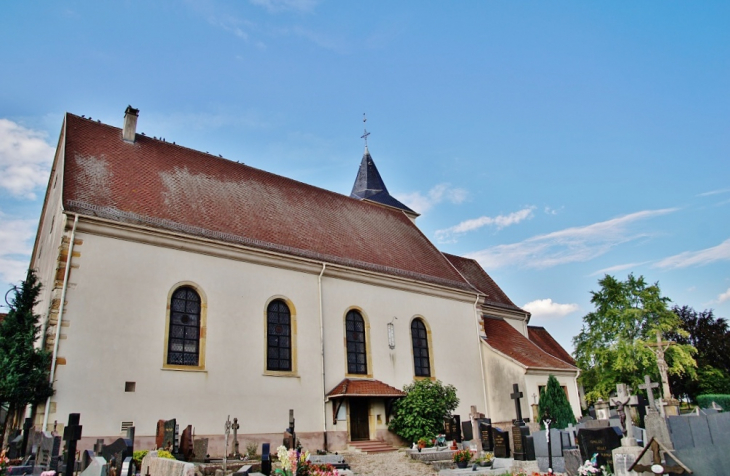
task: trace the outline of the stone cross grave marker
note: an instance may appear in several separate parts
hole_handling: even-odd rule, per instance
[[[516,418],[518,422],[522,422],[522,416],[521,409],[520,400],[523,396],[523,393],[519,391],[519,387],[516,382],[513,386],[513,392],[510,396],[515,402]]]
[[[80,419],[80,413],[73,413],[69,415],[68,424],[64,429],[64,434],[63,438],[66,442],[67,458],[65,472],[65,476],[73,476],[75,471],[77,441],[81,439],[82,431],[82,425],[79,425]]]
[[[639,384],[639,388],[647,391],[647,395],[649,400],[649,413],[655,413],[657,412],[655,400],[653,392],[653,388],[658,388],[659,384],[651,381],[650,377],[646,374],[644,378],[645,383],[640,385]]]
[[[231,427],[232,425],[230,419],[230,415],[228,415],[227,419],[224,425],[225,437],[225,447],[223,459],[223,472],[226,473],[227,469],[228,444]]]
[[[647,345],[656,349],[654,351],[657,358],[657,365],[659,370],[661,383],[662,384],[663,398],[666,400],[671,398],[671,393],[669,385],[668,372],[668,366],[664,357],[666,349],[671,345],[676,343],[673,341],[662,341],[661,332],[657,330],[656,335],[656,342]]]
[[[237,458],[238,457],[240,456],[239,446],[239,442],[237,436],[237,431],[240,427],[239,423],[237,418],[234,418],[233,423],[231,427],[233,431],[233,456]]]
[[[620,418],[621,426],[627,440],[624,444],[627,446],[634,446],[637,444],[635,438],[633,438],[633,422],[630,411],[627,418],[625,407],[638,405],[638,399],[636,395],[631,395],[629,387],[626,384],[620,383],[616,385],[617,391],[617,397],[613,399],[610,399],[610,403],[617,408],[617,412]]]
[[[481,416],[477,411],[477,407],[473,404],[470,408],[470,419],[472,431],[472,439],[476,440],[477,450],[479,452],[483,451],[480,435],[479,429],[479,425],[478,421]]]

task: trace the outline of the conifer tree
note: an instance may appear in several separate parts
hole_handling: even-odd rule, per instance
[[[548,379],[547,386],[541,390],[538,408],[538,412],[541,417],[546,414],[550,415],[552,421],[551,428],[565,429],[571,423],[575,424],[576,420],[571,406],[564,392],[557,379],[553,375],[549,375]]]
[[[50,352],[35,346],[40,333],[39,316],[33,313],[34,306],[36,305],[41,286],[33,270],[29,270],[26,279],[18,286],[13,286],[14,295],[9,303],[10,308],[6,317],[0,324],[0,401],[9,405],[8,417],[5,423],[5,427],[12,420],[11,428],[17,427],[27,404],[38,404],[53,394],[52,386],[49,382],[50,363],[51,357]]]

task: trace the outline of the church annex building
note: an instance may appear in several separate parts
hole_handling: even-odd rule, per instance
[[[97,438],[119,438],[127,426],[136,426],[136,448],[153,448],[157,420],[176,418],[181,427],[193,425],[197,437],[210,437],[210,455],[223,455],[223,429],[227,416],[238,417],[241,446],[251,441],[279,443],[291,408],[295,413],[297,435],[308,449],[343,450],[351,440],[372,440],[402,444],[387,428],[394,402],[413,379],[437,379],[455,386],[461,403],[455,412],[467,420],[471,404],[497,424],[514,419],[514,403],[509,396],[515,382],[524,394],[522,413],[531,416],[530,404],[551,373],[563,384],[576,416],[580,413],[576,366],[570,357],[543,328],[528,326],[530,314],[516,306],[476,261],[440,252],[416,226],[417,213],[390,196],[366,147],[351,196],[341,195],[222,158],[136,133],[138,111],[129,107],[121,129],[67,113],[63,123],[30,264],[38,272],[43,288],[37,311],[43,318],[43,345],[53,352],[54,396],[34,409],[36,428],[61,430],[70,413],[80,413],[84,436],[79,447],[91,447]]]

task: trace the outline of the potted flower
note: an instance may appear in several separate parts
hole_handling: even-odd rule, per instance
[[[424,448],[432,446],[432,438],[422,437],[418,439],[417,443],[419,452]]]
[[[471,450],[466,449],[456,451],[453,455],[453,459],[456,464],[458,468],[466,468],[468,464],[472,457]]]
[[[487,467],[492,466],[494,456],[492,452],[484,452],[480,457],[476,458],[474,462],[477,464],[482,467]]]

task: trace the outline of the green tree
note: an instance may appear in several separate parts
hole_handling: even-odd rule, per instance
[[[34,346],[40,335],[39,316],[33,313],[34,306],[36,305],[41,286],[33,270],[29,270],[26,278],[19,287],[14,286],[8,314],[0,324],[0,397],[0,401],[9,405],[8,417],[5,423],[5,428],[10,423],[12,428],[18,428],[26,405],[40,403],[53,394],[53,390],[49,380],[50,362],[51,356],[49,352]]]
[[[550,427],[564,429],[571,423],[575,424],[576,420],[571,406],[563,389],[555,376],[549,374],[547,386],[541,390],[538,408],[538,412],[541,417],[546,414],[550,415],[552,422]]]
[[[591,292],[595,310],[584,316],[582,330],[573,340],[577,365],[582,371],[580,381],[586,390],[586,400],[591,404],[599,398],[608,399],[618,383],[625,383],[636,389],[646,373],[656,379],[659,375],[654,352],[648,344],[655,342],[657,331],[664,335],[673,330],[684,333],[680,328],[681,321],[675,313],[668,309],[669,298],[662,296],[658,283],[648,286],[642,275],[637,278],[631,273],[625,282],[608,275],[599,281],[600,290]],[[697,350],[690,344],[671,345],[665,354],[669,375],[695,375],[696,364],[692,356]]]
[[[681,321],[681,332],[674,331],[668,333],[666,337],[680,344],[688,344],[694,346],[697,350],[696,358],[698,369],[696,376],[685,374],[671,376],[670,380],[672,389],[675,394],[685,396],[696,402],[697,395],[706,394],[730,394],[730,332],[726,319],[714,316],[713,309],[698,312],[688,306],[679,307],[675,306],[673,311]]]
[[[389,424],[389,429],[408,441],[415,442],[422,437],[432,437],[443,432],[444,424],[444,418],[450,416],[452,411],[458,406],[459,400],[456,394],[456,388],[451,385],[445,385],[439,380],[433,381],[426,379],[422,379],[404,387],[406,396],[396,402],[394,415]]]

